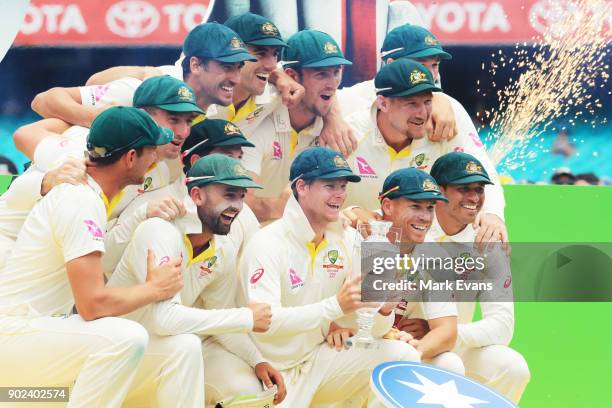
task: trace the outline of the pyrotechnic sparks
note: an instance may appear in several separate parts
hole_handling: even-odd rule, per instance
[[[511,78],[507,86],[497,90],[498,106],[490,111],[484,111],[485,119],[490,119],[491,133],[496,140],[488,153],[499,169],[515,169],[536,158],[537,153],[527,148],[531,139],[540,135],[550,127],[555,119],[570,117],[569,123],[573,125],[578,122],[589,123],[586,113],[590,114],[592,128],[598,123],[594,112],[602,106],[601,100],[592,97],[594,89],[605,86],[609,78],[609,66],[605,63],[607,41],[609,37],[610,25],[605,19],[612,14],[611,2],[599,0],[575,0],[566,2],[551,2],[549,11],[557,17],[550,20],[551,24],[541,38],[537,39],[528,51],[526,42],[522,46],[516,45],[513,55],[491,54],[495,59],[481,66],[488,69],[493,78],[499,69],[510,65],[513,72],[522,72],[518,78]],[[489,90],[494,92],[498,86],[493,80]],[[536,143],[536,147],[543,151],[543,144]],[[482,89],[483,85],[478,83],[477,88]]]

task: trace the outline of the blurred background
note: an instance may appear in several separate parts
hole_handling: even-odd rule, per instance
[[[499,104],[494,92],[489,92],[493,80],[482,64],[500,53],[510,55],[521,49],[531,53],[533,37],[539,35],[556,16],[548,11],[549,0],[414,1],[362,0],[97,0],[32,0],[17,38],[0,65],[0,83],[2,87],[0,112],[0,172],[21,172],[27,159],[13,147],[11,135],[21,125],[39,119],[29,106],[36,94],[54,86],[82,86],[90,75],[112,65],[165,65],[173,63],[179,57],[183,38],[194,25],[205,20],[223,22],[228,16],[250,11],[268,16],[286,36],[302,28],[320,29],[333,35],[343,47],[346,55],[356,63],[344,76],[342,87],[373,77],[377,69],[378,51],[387,31],[406,22],[423,24],[435,34],[454,59],[441,63],[442,84],[445,92],[460,101],[473,118],[484,143],[490,147],[497,135],[491,135],[484,113]],[[592,88],[593,97],[601,100],[602,106],[586,124],[574,125],[566,118],[556,119],[545,132],[528,143],[531,158],[524,163],[501,163],[498,170],[506,183],[612,184],[612,130],[607,120],[610,115],[610,86]],[[498,89],[518,74],[509,65],[496,71],[495,80]],[[604,61],[610,66],[612,47],[609,42]],[[594,128],[590,123],[591,119],[598,123]]]

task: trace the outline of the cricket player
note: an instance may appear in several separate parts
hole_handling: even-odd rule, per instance
[[[338,217],[346,194],[346,183],[359,181],[344,158],[337,152],[325,147],[313,147],[305,150],[293,161],[290,172],[292,195],[285,208],[282,218],[258,231],[245,249],[240,268],[246,302],[264,302],[272,305],[272,324],[267,332],[254,334],[253,338],[264,358],[280,370],[287,386],[287,397],[281,406],[293,407],[326,406],[351,398],[366,400],[371,370],[379,363],[390,360],[419,360],[419,354],[411,345],[395,340],[377,340],[378,349],[353,348],[339,352],[325,343],[330,323],[356,310],[360,305],[359,277],[349,278],[355,231],[344,229]],[[391,308],[383,307],[375,319],[374,335],[379,337],[391,328],[394,316]]]
[[[128,320],[112,317],[123,315],[147,304],[172,297],[182,288],[182,281],[176,259],[169,260],[163,267],[148,263],[146,281],[140,285],[119,289],[105,288],[100,259],[104,246],[107,207],[110,200],[127,185],[142,183],[146,170],[156,162],[156,146],[169,143],[172,139],[171,132],[158,126],[145,112],[132,108],[114,107],[101,114],[94,123],[88,137],[88,151],[94,166],[87,166],[88,184],[62,184],[51,190],[31,211],[21,230],[15,246],[0,276],[0,385],[7,386],[74,384],[68,407],[119,407],[126,396],[147,348],[148,336],[142,326]],[[188,363],[195,349],[170,347],[164,359],[153,357],[158,364],[153,367],[161,375],[158,381],[172,383],[170,389],[174,399],[180,398],[175,381],[182,381],[184,372],[193,377],[201,374],[202,364]],[[72,314],[73,304],[79,314]]]
[[[462,127],[458,135],[451,140],[433,143],[426,136],[425,126],[431,114],[432,93],[441,91],[434,83],[431,72],[422,65],[405,58],[401,58],[381,68],[376,76],[377,100],[370,110],[352,115],[348,120],[360,135],[359,147],[350,160],[359,175],[363,177],[363,182],[350,188],[347,200],[347,205],[354,205],[364,208],[376,208],[376,199],[371,191],[381,191],[382,182],[389,172],[404,167],[414,167],[428,172],[436,158],[448,152],[455,151],[469,152],[478,158],[485,166],[496,184],[488,187],[491,199],[480,217],[483,222],[488,221],[481,226],[478,241],[502,240],[507,243],[507,235],[503,219],[504,197],[494,167],[476,133],[469,131],[468,127]],[[465,123],[473,126],[467,117]]]
[[[105,235],[107,251],[103,259],[105,274],[112,272],[121,255],[119,242],[123,239],[114,228],[117,218],[132,200],[145,192],[161,188],[179,177],[182,172],[179,157],[181,146],[189,134],[191,120],[202,111],[196,105],[193,91],[183,82],[167,76],[159,76],[142,82],[134,94],[134,105],[147,111],[158,124],[175,131],[173,142],[158,149],[160,161],[148,171],[142,184],[138,186],[129,186],[116,195],[108,205],[109,233]],[[10,226],[1,234],[9,240],[17,234],[26,214],[40,197],[60,181],[76,183],[84,181],[85,164],[73,161],[59,168],[64,171],[56,174],[53,169],[70,157],[81,157],[85,147],[85,138],[89,129],[79,126],[71,126],[59,119],[46,119],[17,129],[14,140],[20,140],[36,163],[22,175],[7,193],[7,209],[0,207],[0,220],[11,218]],[[182,203],[167,197],[161,197],[130,219],[123,219],[122,227],[125,235],[130,236],[137,224],[148,217],[159,216],[171,219],[185,212]],[[115,101],[114,97],[122,94],[127,88],[122,81],[115,81],[119,84],[111,83],[97,111],[99,113]],[[59,97],[58,104],[66,103],[72,112],[82,111],[84,117],[87,113],[87,107],[78,104],[79,100],[71,99],[74,107]],[[89,87],[79,88],[63,88],[64,94],[95,92]],[[53,95],[62,93],[58,89]]]
[[[283,40],[277,27],[268,19],[254,13],[244,13],[228,19],[224,24],[236,32],[244,42],[248,51],[258,60],[254,61],[246,61],[240,72],[240,79],[234,88],[232,103],[225,109],[221,106],[216,105],[217,113],[212,116],[209,108],[209,117],[217,117],[229,120],[240,127],[244,121],[252,123],[262,116],[266,116],[266,111],[272,110],[276,105],[281,103],[281,98],[276,95],[276,88],[270,86],[269,81],[271,74],[275,83],[277,74],[283,70],[277,67],[280,50],[288,44]]]
[[[433,178],[423,171],[413,168],[404,168],[392,172],[385,180],[379,196],[383,220],[393,222],[392,226],[401,229],[402,252],[408,254],[416,254],[423,249],[429,257],[446,257],[445,253],[438,254],[433,248],[418,247],[423,243],[434,218],[434,209],[438,202],[447,202]],[[400,330],[411,326],[404,320],[419,317],[428,322],[430,330],[426,335],[409,341],[421,354],[421,359],[426,362],[464,375],[464,368],[460,358],[451,351],[457,339],[457,309],[450,296],[446,302],[433,298],[427,293],[421,293],[417,301],[402,302],[396,312],[402,310],[401,314],[396,316],[396,327]]]
[[[233,123],[219,119],[208,119],[193,125],[190,135],[182,146],[181,157],[185,174],[197,160],[204,156],[215,153],[220,153],[239,160],[242,156],[242,148],[253,146]],[[186,187],[185,176],[179,178],[168,186],[142,194],[126,207],[117,220],[113,229],[117,238],[114,242],[115,248],[113,252],[121,256],[132,236],[134,230],[133,219],[138,218],[137,214],[145,212],[150,203],[171,197],[174,202],[184,203],[189,194]],[[239,243],[239,254],[243,248],[246,243],[260,227],[258,220],[252,211],[246,204],[231,223],[231,233],[233,241]],[[177,217],[164,216],[163,218],[169,221]]]
[[[459,318],[458,337],[455,350],[461,357],[465,366],[467,375],[496,390],[518,404],[530,378],[528,366],[522,355],[508,346],[513,336],[514,324],[514,314],[513,303],[487,292],[480,292],[474,300],[479,300],[483,318],[477,321],[472,321],[475,308],[475,302],[458,302]],[[459,256],[463,253],[477,252],[472,246],[477,234],[472,225],[477,214],[484,205],[486,196],[485,187],[492,182],[482,163],[474,156],[460,152],[451,152],[438,158],[432,167],[431,174],[438,182],[449,202],[437,202],[435,210],[436,217],[427,235],[427,241],[441,242],[446,252],[451,251],[453,256]],[[506,261],[495,271],[501,279],[504,290],[511,291],[511,275]],[[488,261],[493,262],[494,258],[489,253]],[[505,254],[498,254],[501,259],[505,259]],[[428,326],[422,325],[426,332]]]
[[[183,47],[183,54],[174,65],[155,67],[114,67],[93,75],[87,84],[103,84],[127,76],[144,79],[150,76],[168,74],[189,83],[196,92],[199,106],[207,112],[207,117],[231,120],[242,128],[245,119],[249,123],[257,122],[280,103],[293,107],[299,102],[305,92],[303,86],[287,75],[283,69],[278,67],[271,71],[272,57],[278,62],[278,48],[285,48],[286,44],[283,40],[276,25],[264,17],[250,13],[245,13],[229,19],[224,26],[214,23],[205,23],[195,27],[186,37]],[[223,77],[217,68],[216,62],[212,67],[202,66],[202,56],[218,55],[210,39],[218,38],[220,33],[247,42],[248,50],[255,53],[238,64],[231,64],[220,61],[219,64],[226,66]],[[344,120],[339,112],[330,112],[325,116],[324,125],[320,137],[322,145],[327,145],[348,155],[356,148],[357,143],[352,130]],[[268,83],[273,83],[280,98],[272,96],[276,93]],[[228,94],[216,95],[223,86]],[[262,90],[263,81],[265,77],[267,82]],[[266,46],[266,52],[262,52],[262,46]],[[205,118],[201,115],[196,122]],[[246,102],[253,100],[255,104]]]
[[[255,147],[245,150],[242,162],[253,178],[264,187],[261,191],[247,196],[247,202],[257,216],[260,222],[268,221],[279,218],[282,214],[284,206],[291,193],[288,188],[289,172],[294,157],[308,147],[316,145],[323,125],[322,117],[329,113],[336,90],[340,83],[342,67],[351,64],[343,55],[335,41],[327,34],[319,31],[305,30],[294,34],[288,41],[289,47],[282,50],[286,73],[305,87],[305,94],[299,104],[292,108],[280,105],[264,119],[255,125],[253,130],[247,125],[241,128]]]
[[[281,388],[278,403],[282,398],[282,378],[263,358],[247,334],[226,335],[230,333],[265,332],[270,324],[270,305],[252,303],[246,308],[234,308],[237,284],[236,264],[239,242],[234,242],[228,234],[233,221],[241,210],[246,188],[260,188],[248,176],[237,160],[221,154],[211,154],[196,161],[190,169],[186,179],[189,192],[189,214],[172,222],[157,218],[146,220],[138,226],[117,268],[109,280],[108,287],[127,287],[144,282],[146,275],[145,256],[148,250],[152,251],[157,261],[162,263],[169,259],[180,258],[184,282],[183,290],[172,299],[142,307],[126,316],[141,323],[152,336],[173,336],[186,333],[194,333],[206,340],[203,344],[204,361],[209,370],[206,400],[208,406],[229,395],[255,393],[263,391],[257,377],[271,386],[271,379]],[[218,364],[209,365],[207,354]]]

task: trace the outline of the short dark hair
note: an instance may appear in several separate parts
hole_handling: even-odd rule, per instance
[[[7,168],[8,173],[15,175],[18,173],[16,165],[8,158],[4,156],[0,156],[0,165],[5,165]]]
[[[298,194],[296,186],[298,180],[294,181],[296,182],[291,183],[291,188],[293,195],[296,200],[298,200]],[[309,186],[313,184],[314,183],[316,179],[310,179],[306,180],[302,179],[304,181],[305,185]]]
[[[118,162],[120,158],[131,150],[135,150],[138,157],[142,156],[145,146],[142,146],[135,149],[130,149],[122,151],[117,152],[109,156],[103,157],[95,157],[88,155],[90,161],[94,163],[98,166],[108,166]]]

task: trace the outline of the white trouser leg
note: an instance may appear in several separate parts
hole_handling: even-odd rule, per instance
[[[124,405],[125,408],[148,407],[152,406],[161,408],[182,407],[202,408],[204,404],[204,373],[202,355],[201,341],[199,337],[193,334],[183,334],[171,336],[158,336],[150,333],[150,341]]]
[[[485,347],[462,350],[458,352],[464,363],[466,371],[466,375],[492,388],[505,396],[516,404],[518,404],[525,389],[530,379],[530,372],[527,363],[521,354],[506,346],[500,345],[490,345]]]
[[[343,350],[339,352],[325,344],[321,344],[311,360],[302,366],[282,371],[288,390],[287,397],[279,407],[289,407],[330,406],[336,404],[340,406],[361,406],[368,400],[370,376],[374,368],[381,363],[394,360],[411,361],[419,361],[418,352],[411,346],[406,343],[393,340],[378,340],[379,348],[366,349],[354,347],[348,350]]]
[[[229,351],[212,339],[206,341],[202,344],[205,369],[205,384],[206,406],[213,406],[219,401],[225,398],[239,395],[254,394],[262,391],[263,387],[261,382],[256,376],[254,370],[242,359]]]
[[[68,317],[46,317],[32,318],[0,316],[0,386],[34,386],[45,387],[74,385],[70,395],[69,408],[78,407],[120,407],[129,389],[148,342],[148,335],[145,329],[138,323],[125,319],[110,317],[85,322],[78,314]]]
[[[460,356],[455,353],[451,352],[443,352],[429,360],[425,360],[422,362],[429,364],[451,371],[461,375],[465,375],[465,368],[462,360]]]

